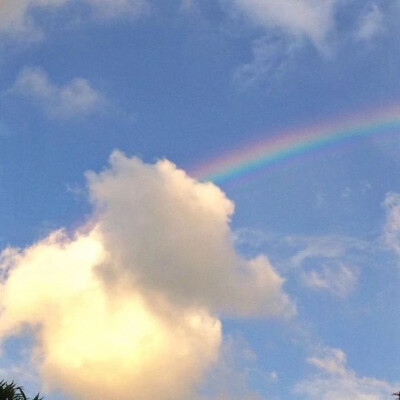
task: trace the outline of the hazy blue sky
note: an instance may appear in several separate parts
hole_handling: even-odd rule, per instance
[[[3,349],[0,360],[0,376],[45,393],[47,398],[83,399],[128,397],[137,400],[282,400],[288,397],[301,400],[384,400],[400,387],[400,274],[400,127],[349,141],[342,141],[215,184],[206,183],[203,176],[190,176],[196,168],[289,132],[300,135],[316,126],[329,127],[358,114],[358,124],[400,103],[400,2],[393,0],[0,0],[0,338]],[[399,119],[400,111],[390,111],[390,120]]]

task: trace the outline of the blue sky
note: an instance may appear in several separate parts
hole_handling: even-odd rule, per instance
[[[400,95],[399,3],[395,0],[173,0],[166,2],[151,0],[0,0],[0,306],[1,376],[22,383],[29,391],[41,390],[47,398],[90,399],[103,395],[119,398],[129,389],[133,398],[143,400],[272,400],[290,397],[301,400],[384,400],[400,387],[399,338],[400,193],[400,144],[397,133],[378,134],[310,153],[215,186],[188,176],[197,166],[278,134],[396,105]]]

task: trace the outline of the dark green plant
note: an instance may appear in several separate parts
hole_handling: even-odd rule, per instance
[[[3,380],[1,381],[0,382],[0,400],[29,400],[25,394],[22,387],[21,386],[17,386],[14,382],[9,383]],[[32,400],[42,400],[38,393]]]

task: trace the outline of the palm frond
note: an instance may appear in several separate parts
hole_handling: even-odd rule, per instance
[[[0,380],[0,400],[28,400],[27,396],[26,396],[22,387],[23,386],[17,386],[12,380],[11,384],[4,380]],[[33,400],[42,400],[38,393]]]

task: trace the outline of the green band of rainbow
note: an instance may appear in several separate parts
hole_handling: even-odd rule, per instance
[[[365,112],[349,118],[343,118],[338,122],[330,123],[276,134],[241,149],[229,152],[198,166],[190,171],[192,175],[201,180],[219,183],[227,182],[285,160],[345,142],[364,137],[400,132],[400,106],[396,105],[377,110]]]

